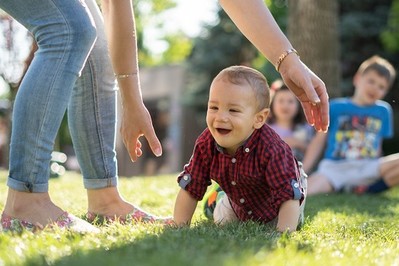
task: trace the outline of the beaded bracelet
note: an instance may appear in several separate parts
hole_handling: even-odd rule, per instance
[[[284,60],[289,54],[294,53],[299,57],[299,55],[297,51],[293,48],[290,49],[282,53],[278,59],[277,63],[276,64],[276,69],[278,73],[279,71],[279,69],[281,64]]]
[[[115,78],[117,79],[121,79],[128,78],[132,76],[137,75],[137,72],[132,72],[134,73],[124,74],[114,74]]]

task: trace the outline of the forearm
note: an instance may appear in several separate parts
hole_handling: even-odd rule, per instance
[[[278,217],[277,230],[281,232],[283,232],[287,231],[292,232],[296,230],[298,224],[300,212],[300,209],[299,200],[288,200],[282,204],[280,208]]]
[[[139,104],[143,101],[139,84],[137,43],[135,31],[135,23],[132,2],[129,0],[102,0],[102,8],[110,56],[115,75],[132,75],[127,78],[118,79],[120,89],[123,103],[127,101],[127,103],[123,106],[132,106],[131,103],[135,104]]]
[[[179,226],[189,225],[191,222],[192,217],[196,208],[198,201],[191,196],[188,192],[181,188],[177,196],[174,209],[174,219],[175,223]]]
[[[275,64],[282,53],[292,47],[292,45],[283,33],[265,4],[263,0],[219,0],[222,7],[244,35],[246,36],[271,63]]]
[[[303,168],[306,173],[308,173],[313,169],[320,157],[324,148],[325,144],[326,134],[322,132],[318,132],[312,140],[306,150],[305,155],[303,161]]]
[[[292,149],[297,149],[303,151],[305,151],[306,147],[306,142],[295,138],[293,137],[289,137],[287,138],[283,138],[283,139],[291,148]]]

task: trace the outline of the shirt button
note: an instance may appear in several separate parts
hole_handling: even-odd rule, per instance
[[[297,188],[299,187],[299,184],[298,183],[294,183],[294,187]]]
[[[248,211],[248,215],[251,215],[252,213],[252,211]]]
[[[236,158],[234,158],[230,161],[232,161],[232,163],[236,163],[237,159],[236,161]]]
[[[241,202],[239,203],[244,203],[245,201],[244,197],[243,199],[242,197],[239,201]]]
[[[186,175],[182,178],[187,181],[188,179],[188,175],[187,177]]]
[[[234,186],[237,184],[235,183],[237,182],[233,181],[230,183]]]
[[[247,153],[251,150],[249,148],[245,148],[245,152]]]

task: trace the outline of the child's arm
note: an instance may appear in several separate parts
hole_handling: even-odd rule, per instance
[[[307,146],[306,141],[301,140],[294,137],[287,137],[282,139],[292,148],[290,149],[298,149],[302,151],[306,151],[305,150]]]
[[[299,200],[288,200],[282,204],[279,210],[277,228],[278,231],[283,232],[287,231],[292,232],[296,230],[298,223],[300,212],[300,207]]]
[[[321,155],[321,154],[324,149],[326,141],[327,135],[326,133],[322,132],[317,132],[315,136],[314,136],[306,150],[305,155],[303,161],[303,168],[306,173],[307,173],[312,170]]]
[[[174,222],[179,226],[189,225],[197,205],[198,201],[191,196],[186,190],[182,189],[181,188],[177,196],[174,209]]]

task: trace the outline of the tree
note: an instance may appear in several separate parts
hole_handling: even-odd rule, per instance
[[[331,97],[336,97],[340,95],[339,84],[340,86],[340,71],[339,54],[340,50],[338,28],[338,4],[337,0],[305,0],[301,1],[293,0],[289,0],[288,36],[294,46],[300,53],[302,61],[308,65],[325,83]]]

